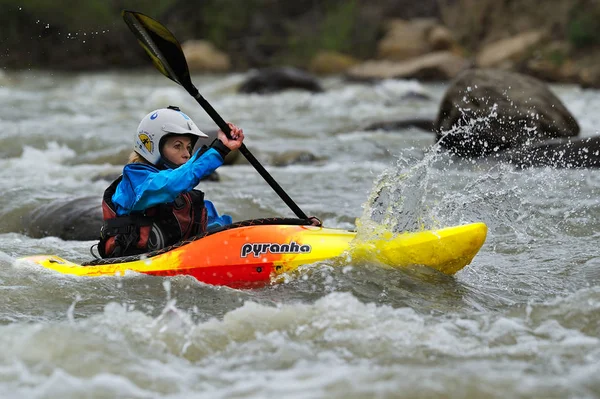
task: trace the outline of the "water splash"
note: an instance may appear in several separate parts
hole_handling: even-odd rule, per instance
[[[395,165],[382,173],[375,183],[367,200],[363,206],[363,214],[357,221],[358,231],[364,237],[371,238],[390,231],[396,233],[440,228],[455,224],[460,224],[478,221],[490,222],[495,226],[510,225],[519,220],[518,210],[523,208],[523,192],[511,183],[513,174],[517,173],[512,166],[449,155],[447,151],[443,151],[440,144],[447,136],[456,135],[474,140],[473,145],[481,144],[485,147],[488,143],[476,143],[475,140],[480,140],[476,134],[470,134],[475,130],[477,125],[491,126],[491,121],[498,118],[495,104],[490,110],[490,114],[471,119],[445,132],[437,143],[432,146],[422,159],[412,166],[407,166],[408,160],[399,159]]]
[[[363,214],[357,222],[360,231],[364,230],[371,231],[379,225],[389,231],[397,232],[418,230],[426,224],[423,212],[423,203],[427,194],[428,178],[432,156],[429,155],[405,172],[401,172],[402,166],[400,160],[396,166],[385,171],[378,178],[366,202],[363,206]]]

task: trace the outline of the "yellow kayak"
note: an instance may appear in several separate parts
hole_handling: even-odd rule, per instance
[[[452,276],[471,262],[485,241],[488,227],[483,223],[475,223],[432,230],[395,234],[388,232],[377,234],[375,238],[361,238],[353,231],[295,224],[283,224],[287,219],[260,219],[235,223],[220,230],[146,255],[109,259],[101,259],[81,264],[74,263],[54,255],[39,255],[20,258],[20,262],[31,262],[60,273],[82,276],[122,275],[128,271],[160,276],[190,275],[205,283],[240,288],[267,284],[275,280],[278,275],[293,271],[300,266],[335,258],[341,255],[350,255],[354,261],[376,262],[391,267],[403,267],[411,265],[423,265]]]

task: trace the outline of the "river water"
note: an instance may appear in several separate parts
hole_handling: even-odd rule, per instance
[[[51,200],[101,194],[109,182],[96,176],[119,173],[139,119],[152,109],[177,104],[202,127],[215,127],[189,94],[154,71],[125,73],[62,74],[30,71],[0,75],[0,390],[1,398],[368,398],[456,397],[591,398],[600,396],[600,176],[597,170],[519,169],[494,163],[463,161],[430,151],[435,136],[416,129],[368,132],[363,127],[374,121],[434,116],[446,86],[406,81],[387,81],[374,85],[349,84],[334,78],[322,81],[327,90],[321,95],[295,91],[265,96],[235,94],[245,75],[193,76],[195,84],[221,115],[245,129],[246,144],[306,214],[319,216],[327,227],[354,228],[356,219],[371,217],[399,228],[438,227],[483,220],[489,227],[488,239],[472,264],[451,278],[423,268],[392,270],[367,263],[324,263],[305,267],[282,282],[261,289],[241,290],[205,285],[189,277],[162,278],[147,276],[84,278],[60,275],[16,262],[17,257],[48,252],[79,261],[89,260],[90,241],[64,241],[56,237],[32,238],[22,234],[21,217]],[[294,215],[249,164],[220,167],[221,182],[202,182],[201,187],[220,210],[237,219]],[[564,86],[552,88],[581,123],[583,137],[595,135],[600,124],[600,92]],[[267,166],[274,154],[304,150],[320,158],[316,162],[283,167]],[[372,195],[374,187],[385,188],[383,196]]]

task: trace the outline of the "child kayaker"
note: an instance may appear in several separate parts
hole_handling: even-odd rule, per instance
[[[102,207],[104,220],[98,251],[103,258],[135,255],[157,250],[206,231],[210,227],[215,227],[233,223],[229,215],[219,215],[211,201],[204,200],[204,192],[194,189],[202,178],[210,174],[222,164],[226,154],[241,147],[244,137],[243,130],[230,123],[231,141],[220,129],[217,137],[210,146],[204,146],[192,155],[192,150],[199,137],[209,137],[197,128],[192,120],[177,107],[171,106],[152,111],[143,118],[134,137],[134,150],[130,155],[128,164],[124,166],[122,175],[107,188],[103,196]]]

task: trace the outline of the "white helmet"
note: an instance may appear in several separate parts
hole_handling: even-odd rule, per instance
[[[194,123],[190,118],[177,107],[169,106],[170,107],[155,110],[146,115],[139,124],[134,140],[134,150],[145,159],[154,165],[158,165],[161,158],[161,148],[162,140],[167,136],[172,134],[193,135],[192,147],[199,137],[208,137]]]

